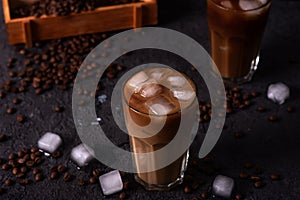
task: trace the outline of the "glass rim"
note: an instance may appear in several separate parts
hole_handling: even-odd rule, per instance
[[[268,0],[263,4],[255,8],[247,10],[241,10],[229,8],[223,6],[217,3],[216,0],[208,0],[206,1],[211,1],[214,5],[222,9],[222,10],[231,11],[242,13],[244,13],[258,10],[266,6],[271,3],[271,0]]]

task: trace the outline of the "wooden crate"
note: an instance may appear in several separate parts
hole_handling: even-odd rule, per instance
[[[14,7],[18,0],[2,0],[3,4],[4,14],[9,43],[12,44],[25,43],[27,47],[31,46],[33,41],[37,41],[58,38],[86,34],[118,30],[141,27],[147,25],[152,25],[157,24],[157,4],[156,0],[146,0],[139,2],[95,8],[97,9],[77,14],[71,14],[67,16],[41,16],[39,19],[33,16],[13,19],[11,19],[10,11]]]

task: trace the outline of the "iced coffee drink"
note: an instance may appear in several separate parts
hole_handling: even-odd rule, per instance
[[[237,82],[243,82],[251,80],[253,74],[257,67],[259,60],[259,53],[263,34],[267,20],[268,15],[271,2],[271,0],[207,0],[208,9],[207,10],[211,41],[211,55],[221,74],[225,79]]]
[[[158,162],[165,160],[172,152],[168,154],[151,154],[152,153],[164,147],[174,138],[178,131],[179,126],[183,118],[191,123],[185,131],[185,137],[190,138],[194,120],[196,116],[195,106],[197,99],[196,100],[195,86],[191,80],[184,75],[175,70],[168,68],[152,68],[140,71],[131,77],[126,83],[124,87],[123,110],[124,110],[125,120],[130,140],[132,151],[136,153],[150,153],[151,156],[148,159],[148,164],[155,168],[160,168],[153,171],[146,172],[141,168],[145,169],[145,160],[136,156],[134,159],[137,170],[136,180],[148,189],[153,190],[165,190],[174,187],[182,182],[187,163],[188,155],[188,150],[182,153],[178,158],[168,165],[161,168],[158,167]]]

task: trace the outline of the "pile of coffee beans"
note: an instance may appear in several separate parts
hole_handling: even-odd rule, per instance
[[[114,5],[137,2],[139,0],[87,0],[83,1],[79,0],[44,0],[40,1],[36,1],[32,4],[21,7],[12,10],[12,17],[15,18],[19,18],[23,17],[32,16],[39,17],[43,15],[62,16],[66,16],[72,13],[79,13],[87,11],[91,11],[99,7],[113,5]]]

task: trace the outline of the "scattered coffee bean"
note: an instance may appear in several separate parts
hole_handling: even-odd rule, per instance
[[[254,91],[252,92],[251,93],[252,97],[256,97],[260,95],[260,93],[255,91]]]
[[[37,168],[34,168],[32,171],[33,174],[35,175],[39,173],[41,171]]]
[[[35,162],[31,160],[30,160],[26,162],[26,164],[29,168],[30,167],[34,166]]]
[[[23,115],[19,115],[17,116],[17,120],[19,123],[23,123],[25,121],[25,117]]]
[[[5,134],[0,134],[0,142],[2,142],[6,141],[7,137]]]
[[[294,107],[290,106],[287,108],[287,110],[289,113],[294,112]]]
[[[61,106],[57,105],[54,107],[54,111],[57,112],[61,112],[65,109]]]
[[[63,179],[66,183],[67,182],[71,181],[72,177],[73,176],[69,173],[65,173],[63,177]]]
[[[261,106],[258,106],[257,109],[257,111],[262,112],[264,112],[266,110],[265,107]]]
[[[240,178],[243,179],[247,179],[249,176],[250,175],[244,172],[241,172],[239,175]]]
[[[238,192],[235,196],[235,199],[238,200],[242,200],[243,198],[244,197],[240,194]]]
[[[261,181],[261,177],[257,176],[250,176],[250,179],[256,182]]]
[[[273,122],[278,121],[278,117],[275,115],[270,115],[268,118],[268,120]]]
[[[12,169],[12,174],[14,175],[18,174],[19,170],[19,169],[15,167],[15,168]]]
[[[261,188],[265,185],[262,181],[258,181],[254,183],[254,187],[257,188]]]
[[[50,179],[52,179],[53,180],[58,178],[58,173],[54,171],[50,173]]]
[[[280,180],[281,179],[281,175],[279,174],[271,174],[270,177],[271,180]]]
[[[29,154],[25,154],[23,157],[24,160],[27,161],[30,159],[30,155]]]
[[[44,180],[43,179],[43,175],[41,173],[37,173],[35,176],[35,180],[36,182]]]
[[[10,153],[8,157],[10,161],[11,160],[12,160],[16,158],[18,156],[16,154],[12,153]]]
[[[24,157],[24,152],[23,151],[19,151],[17,152],[18,158],[20,158]]]
[[[61,152],[57,150],[58,151],[53,152],[52,155],[53,158],[57,158],[61,157]]]
[[[13,114],[17,111],[13,108],[7,108],[6,113],[9,114]]]
[[[208,197],[208,195],[206,191],[202,191],[200,194],[201,198],[203,199],[207,199]]]
[[[85,181],[82,179],[80,179],[77,181],[78,185],[82,186],[85,185]]]
[[[99,169],[98,169],[94,169],[92,173],[94,177],[95,176],[97,177],[100,176],[101,172]]]
[[[22,179],[22,181],[21,179],[19,183],[22,185],[26,185],[30,184],[31,181],[28,179]]]
[[[40,157],[37,157],[34,159],[34,163],[38,165],[42,163],[43,161],[44,160]]]
[[[28,167],[24,166],[20,168],[20,170],[22,173],[26,173],[27,172],[27,168]]]
[[[119,196],[119,200],[120,198],[121,200],[126,198],[126,193],[125,192],[121,192]]]
[[[22,100],[18,98],[15,98],[11,101],[15,104],[19,104],[23,101]]]
[[[2,170],[8,170],[10,167],[10,165],[6,163],[2,165]]]
[[[5,184],[6,186],[10,186],[13,185],[14,181],[13,183],[13,180],[12,180],[8,178],[8,179],[5,180]]]
[[[184,193],[190,193],[191,191],[191,190],[190,186],[185,186],[184,189]]]
[[[24,153],[24,154],[28,154],[29,152],[29,150],[25,147],[23,147],[22,150]]]
[[[128,190],[129,188],[129,182],[127,181],[123,183],[123,188],[124,190]]]
[[[249,169],[253,168],[254,167],[253,164],[248,162],[249,163],[244,163],[244,168]]]
[[[33,159],[34,161],[37,156],[33,153],[30,154],[30,158],[32,161]]]
[[[31,147],[31,150],[30,148],[31,153],[33,153],[38,152],[38,148],[36,147]]]
[[[91,177],[89,180],[90,183],[93,184],[97,183],[98,180],[97,177]]]
[[[64,165],[60,165],[57,167],[57,171],[60,173],[62,173],[66,171],[67,169]]]
[[[15,175],[17,179],[18,178],[21,178],[25,176],[25,174],[23,173],[19,173]]]

